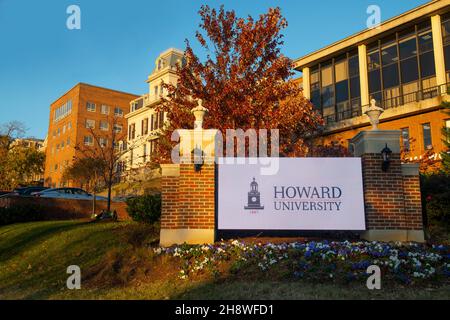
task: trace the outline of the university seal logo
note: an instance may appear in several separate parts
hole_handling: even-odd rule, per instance
[[[250,190],[248,193],[248,201],[247,206],[244,207],[244,209],[249,210],[263,210],[265,206],[261,206],[260,201],[260,193],[258,190],[258,184],[255,180],[255,178],[253,178],[253,180],[250,184]]]

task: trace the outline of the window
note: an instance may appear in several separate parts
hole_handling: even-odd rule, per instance
[[[442,33],[443,37],[444,53],[445,65],[447,76],[447,82],[450,82],[450,13],[445,14],[447,15],[442,16]]]
[[[86,107],[87,111],[91,112],[95,112],[96,111],[96,107],[95,103],[89,102],[87,102]]]
[[[129,138],[130,140],[135,138],[135,124],[133,123],[134,124],[130,124],[129,127]]]
[[[106,121],[102,121],[104,120],[100,121],[100,129],[104,131],[107,131],[109,128],[109,123]]]
[[[328,66],[321,69],[321,80],[322,90],[321,95],[322,97],[323,115],[326,119],[326,117],[334,115],[335,111],[334,104],[334,96],[333,75],[333,71],[332,66]]]
[[[64,125],[62,131],[63,135],[66,131],[66,125]]]
[[[401,131],[401,136],[403,151],[409,151],[410,149],[410,143],[409,128],[402,128]]]
[[[114,131],[117,133],[121,133],[122,131],[122,127],[123,129],[122,125],[118,124],[114,124]]]
[[[157,98],[158,94],[158,86],[155,86],[154,89],[154,94]]]
[[[148,134],[148,118],[146,118],[141,121],[141,135],[143,135]]]
[[[62,141],[61,144],[61,149],[63,149],[65,144],[64,145],[64,141]]]
[[[66,145],[69,146],[70,144],[70,136],[68,139],[67,137],[67,141]]]
[[[319,79],[320,79],[318,70],[316,70],[311,72],[310,76],[311,88],[311,102],[314,106],[315,110],[321,110],[320,88],[320,84]]]
[[[144,144],[143,147],[143,161],[145,162],[147,159],[147,144]]]
[[[430,123],[424,123],[426,124],[422,124],[423,135],[423,139],[424,149],[427,150],[432,148],[432,140],[431,131],[431,127]]]
[[[68,130],[71,130],[72,126],[71,127],[71,122],[69,122],[68,125]]]
[[[450,143],[450,119],[448,119],[445,121],[445,125],[446,139],[447,143]]]
[[[95,127],[95,120],[87,119],[86,118],[85,127],[88,129],[94,129]]]
[[[91,136],[84,136],[84,144],[88,146],[92,146],[93,144],[93,137]]]
[[[160,118],[159,125],[160,123],[160,128],[163,128],[164,124],[164,111],[160,111]]]
[[[102,105],[101,108],[101,113],[103,114],[107,114],[105,115],[109,114],[109,106],[107,105]]]
[[[61,132],[60,128],[58,128],[57,131],[57,136],[59,137]]]
[[[114,111],[114,115],[118,117],[123,117],[123,110],[121,108],[117,107],[115,107]]]
[[[72,100],[69,100],[61,106],[54,110],[54,113],[53,122],[57,122],[64,118],[70,114],[71,114],[72,108]]]
[[[314,106],[315,110],[320,111],[327,122],[349,118],[354,114],[353,110],[358,113],[360,109],[360,94],[359,59],[356,50],[335,57],[327,62],[311,68],[310,79],[311,85],[310,89],[311,95],[311,101]]]
[[[430,30],[418,35],[419,52],[420,56],[419,57],[421,73],[421,77],[424,78],[429,77],[435,75],[435,68],[433,48],[432,34]]]
[[[370,98],[376,100],[385,108],[395,107],[399,105],[431,97],[435,95],[435,88],[431,89],[430,92],[419,95],[419,91],[428,89],[436,86],[435,81],[435,69],[433,49],[433,42],[429,17],[425,22],[400,31],[384,39],[378,41],[368,46],[369,48],[367,57],[368,61],[368,68],[369,88]]]

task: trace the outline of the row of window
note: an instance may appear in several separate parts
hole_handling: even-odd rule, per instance
[[[62,151],[65,147],[69,147],[71,142],[70,137],[68,137],[67,140],[64,140],[52,147],[51,151],[51,155],[52,154],[58,153],[61,149]]]
[[[87,102],[86,105],[86,110],[90,112],[96,112],[96,104],[91,102]],[[101,113],[101,114],[108,115],[110,112],[110,106],[102,104],[100,109]],[[114,110],[114,116],[121,117],[123,117],[124,114],[122,109],[119,107],[115,107]]]
[[[63,172],[65,168],[69,165],[69,161],[68,160],[64,160],[63,164],[61,165],[57,163],[53,165],[50,165],[49,170],[50,168],[50,172],[59,172],[57,171]]]
[[[61,106],[54,110],[54,113],[53,122],[57,122],[62,119],[71,114],[72,108],[72,100],[69,100]]]
[[[436,78],[431,20],[426,21],[404,29],[372,43],[367,46],[367,56],[368,82],[370,98],[378,101],[384,108],[388,108],[434,96],[436,92]],[[320,111],[325,119],[330,119],[337,121],[360,115],[361,109],[361,103],[359,59],[357,49],[357,48],[312,67],[310,75],[310,86],[311,100],[316,110]],[[442,28],[445,60],[448,80],[450,83],[450,13],[442,16]]]
[[[431,129],[431,124],[429,123],[423,123],[421,126],[422,135],[422,139],[424,151],[429,150],[433,148],[432,134]],[[410,132],[408,127],[404,127],[406,128],[401,128],[401,139],[402,147],[404,151],[410,151],[411,145],[411,139]],[[447,141],[450,137],[450,119],[449,119],[445,121],[445,126],[447,133]]]
[[[387,108],[399,105],[401,96],[411,99],[403,103],[411,102],[416,100],[415,94],[420,90],[426,90],[436,86],[434,53],[433,48],[433,40],[430,22],[425,23],[397,33],[391,37],[381,40],[369,47],[367,56],[368,66],[369,93],[372,98],[380,102],[384,101],[383,107]]]
[[[444,52],[444,56],[446,68],[447,76],[447,82],[450,83],[450,13],[444,16],[443,15],[442,30],[443,38]]]
[[[96,121],[91,119],[86,119],[85,122],[85,128],[90,129],[95,129],[96,125]],[[109,129],[109,122],[107,121],[101,120],[99,126],[100,130],[104,131],[108,131]],[[121,133],[122,131],[123,126],[119,124],[114,124],[113,128],[116,133]]]
[[[117,141],[119,142],[115,142],[114,149],[117,151],[125,151],[127,147],[127,143],[123,141]],[[85,137],[84,135],[84,145],[87,146],[94,146],[95,140],[94,142],[94,137],[90,135],[86,135]],[[100,138],[99,138],[98,142],[101,147],[107,147],[109,143],[109,139],[102,137]]]
[[[69,123],[65,124],[61,127],[59,127],[53,131],[53,138],[59,137],[61,134],[65,134],[67,130],[68,131],[71,130],[72,127],[71,122],[67,122]]]
[[[156,149],[158,141],[156,140],[152,140],[147,144],[146,142],[142,147],[142,156],[136,153],[135,155],[135,150],[131,150],[130,155],[130,163],[131,167],[134,164],[135,158],[139,159],[143,159],[140,161],[144,163],[150,160],[151,155]]]
[[[158,129],[162,129],[164,125],[164,111],[160,111],[156,113],[151,115],[150,118],[146,118],[142,120],[141,121],[141,131],[140,135],[142,136],[148,134],[150,129],[151,132]],[[136,137],[136,124],[132,122],[129,126],[128,136],[129,140],[135,139]],[[149,125],[149,121],[150,123],[150,128]]]

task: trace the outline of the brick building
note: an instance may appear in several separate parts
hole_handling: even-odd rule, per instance
[[[123,132],[126,141],[127,124],[125,116],[128,112],[130,101],[139,96],[132,94],[82,83],[78,83],[50,105],[49,127],[47,137],[46,158],[44,178],[44,185],[51,187],[67,186],[73,184],[63,179],[64,170],[72,162],[74,157],[82,156],[74,147],[78,145],[83,145],[87,147],[94,146],[94,141],[91,128],[96,136],[102,136],[102,143],[108,144],[108,135],[111,135],[112,130],[118,130],[115,132]]]
[[[370,127],[368,117],[363,114],[373,98],[379,107],[384,108],[379,127],[383,130],[401,130],[400,146],[409,160],[418,160],[431,150],[437,159],[445,147],[441,130],[445,126],[450,129],[450,117],[442,111],[440,106],[443,101],[450,101],[450,6],[448,1],[435,0],[386,21],[377,28],[367,29],[295,60],[295,69],[302,72],[304,94],[324,117],[326,123],[323,143],[340,140],[346,143],[359,132]]]

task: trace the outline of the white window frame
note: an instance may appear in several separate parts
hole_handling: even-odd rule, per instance
[[[108,115],[109,113],[110,107],[107,105],[102,104],[101,107],[101,114]]]
[[[95,129],[95,120],[90,119],[86,119],[85,124],[85,128],[88,129]],[[89,125],[89,123],[92,123],[92,125]]]
[[[115,107],[114,111],[114,115],[118,117],[123,117],[124,114],[122,108],[118,107]],[[116,111],[120,110],[119,111],[119,112]]]
[[[93,137],[89,135],[90,136],[84,136],[84,145],[89,146],[93,146]]]
[[[96,104],[91,102],[87,102],[86,105],[86,110],[89,112],[96,112]]]
[[[109,129],[109,123],[106,121],[100,121],[100,130],[104,131],[108,131]],[[106,124],[106,127],[103,127],[102,124]]]

